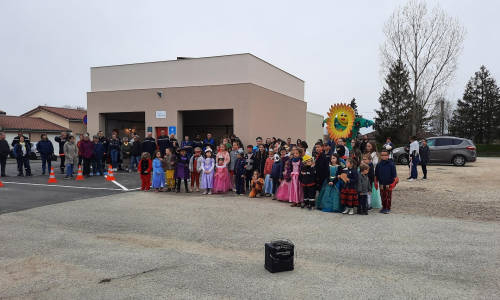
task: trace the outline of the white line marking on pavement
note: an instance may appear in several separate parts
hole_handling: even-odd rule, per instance
[[[112,180],[113,183],[118,186],[123,190],[125,191],[129,191],[129,189],[128,189],[124,186],[119,183],[115,180]]]
[[[5,181],[2,183],[11,184],[27,185],[38,186],[58,187],[69,188],[84,189],[103,190],[107,190],[122,191],[123,189],[104,188],[102,187],[89,187],[69,186],[65,185],[45,184],[30,183],[16,182],[9,182]]]

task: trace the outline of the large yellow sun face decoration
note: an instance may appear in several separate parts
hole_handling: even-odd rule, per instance
[[[336,104],[331,106],[329,112],[328,111],[327,129],[331,139],[336,140],[340,138],[347,138],[351,136],[351,134],[355,119],[355,113],[353,109],[349,105],[343,104]]]

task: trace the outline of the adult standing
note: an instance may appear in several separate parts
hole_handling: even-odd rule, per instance
[[[193,154],[193,143],[190,139],[189,136],[186,135],[181,143],[181,148],[182,148],[186,149],[188,157],[189,159]]]
[[[315,162],[314,167],[316,175],[315,179],[317,188],[319,191],[323,185],[328,178],[329,178],[330,174],[329,166],[330,162],[323,150],[323,145],[320,143],[316,143],[315,146]],[[315,203],[318,205],[319,201]]]
[[[170,140],[171,146],[169,147],[173,149],[173,152],[177,152],[178,148],[179,150],[179,145],[178,141],[175,136],[176,135],[172,134],[170,136]]]
[[[102,166],[106,167],[106,161],[109,155],[109,142],[108,138],[105,137],[103,132],[101,131],[99,131],[97,135],[100,143],[102,143],[104,149],[104,153],[102,159]]]
[[[15,137],[12,142],[11,146],[13,147],[20,142],[20,138],[22,137],[24,138],[24,142],[29,143],[30,143],[30,141],[28,137],[23,135],[23,133],[22,132],[18,132],[18,136]]]
[[[418,171],[417,167],[419,163],[420,159],[419,152],[419,144],[416,137],[412,136],[409,140],[410,140],[410,147],[409,151],[410,155],[410,177],[407,179],[410,181],[416,180],[418,176]]]
[[[83,160],[83,158],[81,154],[81,142],[83,141],[84,137],[83,133],[82,135],[81,133],[79,136],[79,139],[76,144],[78,149],[78,164],[76,165],[80,166],[82,164]]]
[[[4,132],[0,132],[0,176],[2,177],[6,177],[6,163],[8,156],[10,153],[10,148],[8,143],[5,138],[6,138],[6,136]]]
[[[132,144],[129,143],[129,141],[128,137],[123,137],[122,141],[123,141],[122,145],[121,146],[121,154],[123,162],[123,168],[127,170],[126,171],[130,173],[132,171],[131,156],[132,148]]]
[[[77,146],[75,142],[75,137],[73,136],[69,136],[66,143],[64,144],[64,148],[63,148],[66,165],[66,174],[65,179],[68,179],[73,178],[73,169],[74,165],[78,162],[78,150]]]
[[[88,134],[85,134],[82,141],[80,141],[80,153],[82,158],[83,164],[83,175],[85,176],[89,176],[90,174],[90,168],[91,160],[93,156],[94,152],[94,145],[90,139]]]
[[[423,138],[422,143],[422,144],[419,149],[420,159],[421,160],[420,162],[423,174],[423,178],[424,180],[427,179],[427,164],[429,163],[430,155],[430,150],[427,144],[427,140]]]
[[[155,157],[154,154],[156,150],[156,142],[154,138],[152,136],[152,132],[148,132],[147,135],[147,137],[143,140],[142,145],[142,151],[144,152],[148,152],[153,159]]]
[[[387,137],[386,140],[385,144],[383,145],[383,149],[388,151],[390,161],[391,160],[393,160],[393,153],[394,145],[391,140],[391,137]]]
[[[201,140],[201,136],[198,134],[194,137],[193,142],[193,148],[199,147],[201,150],[203,147],[203,141]]]
[[[160,134],[157,138],[157,142],[162,158],[165,154],[165,151],[166,149],[171,147],[171,142],[168,135],[167,136],[165,130],[160,130]]]
[[[67,141],[68,140],[68,136],[67,132],[61,132],[60,136],[56,136],[55,138],[55,142],[57,142],[59,146],[59,150],[60,166],[60,170],[62,174],[64,174],[65,168],[65,160],[64,145]]]
[[[109,152],[111,160],[111,164],[114,172],[116,172],[118,169],[119,158],[121,149],[121,143],[116,133],[112,133],[112,137],[109,141]]]
[[[204,145],[203,150],[207,149],[206,148],[206,147],[210,147],[213,150],[215,150],[215,142],[213,138],[211,133],[209,131],[206,136],[206,140],[205,138],[203,142]]]
[[[131,159],[130,166],[132,171],[138,170],[137,169],[141,156],[142,152],[142,146],[140,141],[140,137],[136,135],[134,138],[134,141],[132,145],[131,154]]]
[[[51,164],[52,158],[54,154],[54,148],[52,142],[48,139],[46,134],[41,134],[41,140],[37,143],[36,148],[40,155],[42,163],[42,175],[45,175],[46,171],[46,165],[48,168],[49,174],[51,169]]]
[[[361,153],[365,153],[367,144],[369,143],[367,135],[363,135],[359,147],[361,151]]]
[[[265,145],[261,143],[258,147],[258,151],[255,153],[254,160],[254,170],[258,170],[260,178],[261,177],[263,177],[264,169],[266,160],[268,155],[266,151]]]
[[[20,136],[17,142],[14,147],[14,152],[16,156],[18,172],[18,176],[24,176],[23,172],[23,168],[24,166],[26,176],[31,176],[31,171],[29,159],[29,156],[31,152],[31,145],[29,141],[30,140],[25,140],[24,136]]]

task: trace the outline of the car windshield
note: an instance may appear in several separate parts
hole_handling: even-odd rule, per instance
[[[428,139],[427,141],[427,145],[430,146],[435,146],[435,143],[436,139]]]

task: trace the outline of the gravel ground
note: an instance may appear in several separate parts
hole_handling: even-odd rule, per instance
[[[122,194],[56,204],[0,215],[0,299],[13,299],[313,299],[498,299],[500,295],[500,278],[498,262],[500,225],[495,223],[403,214],[395,213],[388,215],[375,213],[368,216],[348,216],[303,210],[267,199],[252,199],[230,196],[225,197],[161,193],[130,192]],[[271,274],[264,269],[264,242],[276,238],[288,238],[296,244],[296,269],[291,272]]]
[[[398,175],[400,179],[400,183],[393,193],[393,211],[400,213],[463,219],[500,222],[500,158],[491,158],[481,157],[474,163],[470,163],[463,167],[457,167],[445,165],[434,165],[428,166],[428,180],[419,180],[412,182],[405,181],[408,176],[408,167],[400,165],[397,166]],[[419,175],[422,176],[421,170],[419,167]]]

